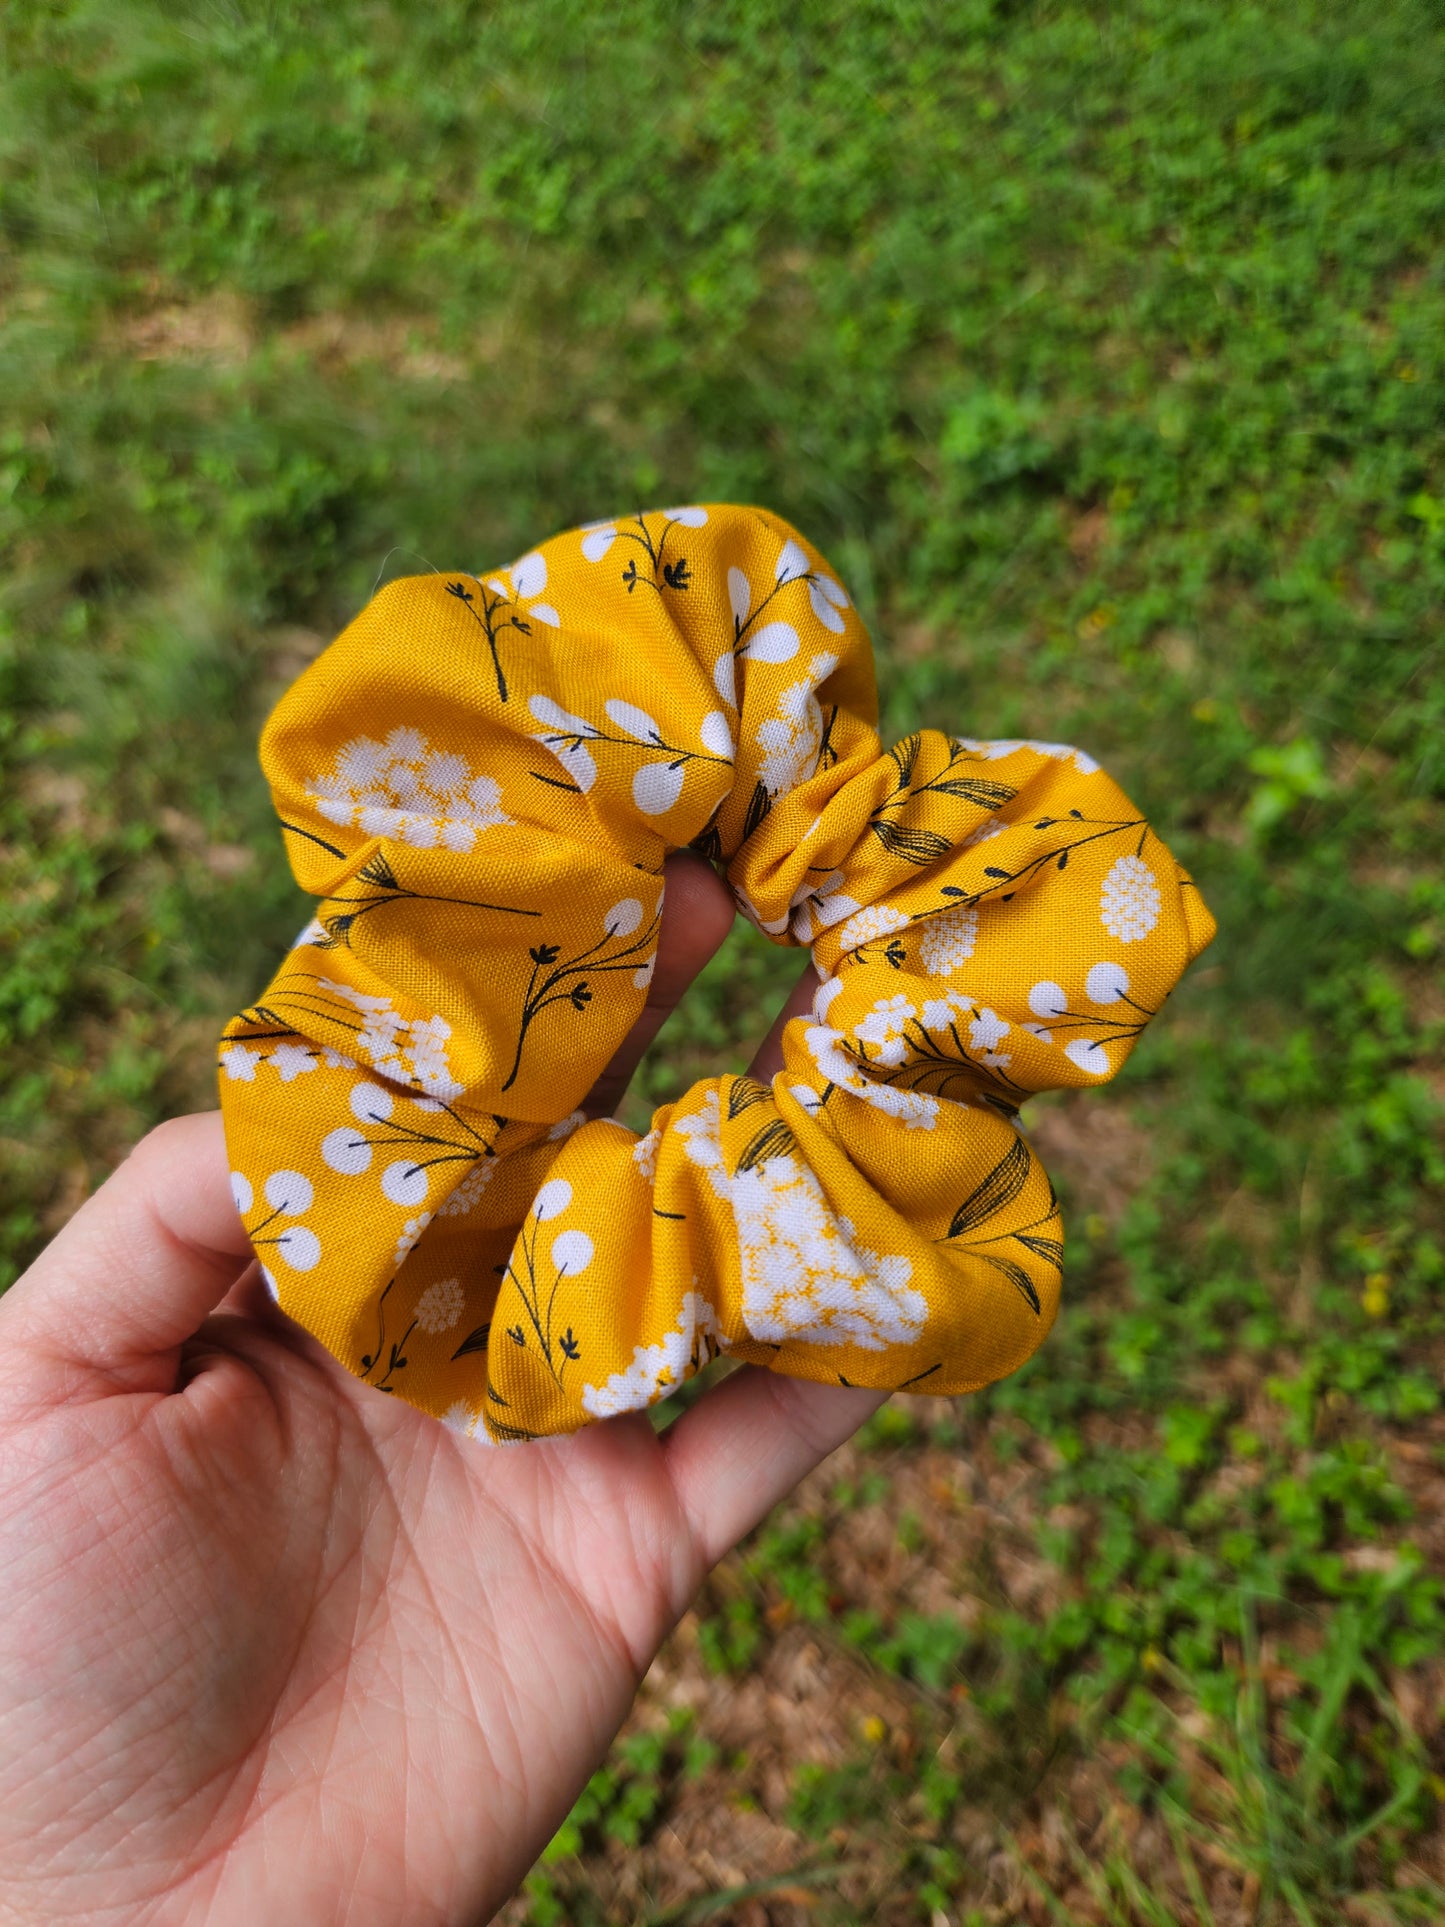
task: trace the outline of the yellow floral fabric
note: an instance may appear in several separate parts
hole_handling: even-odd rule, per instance
[[[869,639],[837,574],[794,529],[761,509],[708,504],[641,514],[561,534],[503,570],[412,577],[386,586],[284,696],[265,728],[261,752],[296,877],[319,906],[261,999],[226,1026],[219,1073],[236,1202],[280,1304],[361,1378],[493,1442],[560,1433],[658,1400],[719,1351],[803,1379],[959,1394],[1011,1373],[1040,1345],[1057,1311],[1063,1248],[1057,1199],[1017,1120],[1029,1093],[1108,1078],[1215,927],[1192,884],[1131,802],[1081,749],[919,732],[881,750]],[[666,854],[686,845],[715,861],[745,914],[772,942],[809,948],[823,983],[810,1016],[790,1022],[772,1085],[714,1076],[658,1112],[645,1138],[577,1109],[643,1008],[657,944]]]

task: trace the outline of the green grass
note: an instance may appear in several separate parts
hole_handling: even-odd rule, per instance
[[[259,720],[289,678],[388,572],[500,561],[567,523],[662,499],[758,499],[798,521],[840,568],[876,635],[889,724],[1080,740],[1107,760],[1199,878],[1222,933],[1114,1090],[1034,1110],[1073,1216],[1066,1317],[1037,1361],[986,1398],[897,1408],[721,1571],[670,1660],[693,1684],[691,1724],[645,1706],[510,1917],[567,1919],[1391,1923],[1438,1918],[1445,1886],[1442,1282],[1445,665],[1445,21],[1430,0],[1187,0],[636,4],[80,4],[16,0],[0,25],[0,893],[0,1263],[8,1279],[150,1121],[211,1099],[209,1040],[301,921],[253,757]],[[707,1071],[743,1063],[788,966],[740,930],[648,1065],[628,1121]],[[806,1654],[836,1693],[888,1710],[763,1763],[723,1733],[750,1686]],[[737,1880],[667,1858],[689,1818]]]

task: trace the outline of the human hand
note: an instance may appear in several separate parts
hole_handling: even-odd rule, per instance
[[[473,1922],[488,1920],[534,1860],[607,1748],[651,1659],[713,1563],[882,1401],[882,1394],[738,1370],[658,1435],[644,1413],[610,1420],[567,1438],[490,1451],[355,1378],[269,1301],[230,1198],[220,1117],[182,1117],[150,1134],[0,1303],[0,1572],[0,1919],[18,1922]],[[586,1107],[597,1115],[614,1107],[650,1038],[728,930],[732,901],[709,867],[687,853],[670,859],[659,961],[648,1009]],[[783,1020],[812,1001],[808,971],[752,1065],[753,1076],[772,1077]]]

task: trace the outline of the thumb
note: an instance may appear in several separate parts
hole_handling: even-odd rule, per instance
[[[252,1259],[251,1249],[230,1194],[226,1154],[219,1112],[177,1118],[150,1132],[0,1302],[0,1355],[20,1362],[25,1388],[46,1402],[134,1391],[174,1390],[180,1344],[192,1336]]]

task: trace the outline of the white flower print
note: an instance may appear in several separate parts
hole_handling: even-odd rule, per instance
[[[438,1335],[454,1327],[461,1317],[465,1306],[465,1296],[460,1283],[455,1277],[435,1282],[425,1289],[418,1300],[413,1314],[418,1328],[427,1335]]]
[[[805,1113],[811,1117],[817,1116],[823,1107],[820,1093],[811,1086],[800,1083],[789,1086],[789,1095],[798,1103]]]
[[[864,908],[852,917],[838,934],[838,941],[844,954],[875,940],[908,928],[910,923],[908,915],[886,905],[874,904]]]
[[[791,906],[788,914],[773,920],[765,920],[745,891],[735,883],[732,891],[739,907],[754,926],[768,935],[776,935],[789,927],[791,915]]]
[[[480,1158],[467,1169],[462,1179],[445,1201],[438,1206],[437,1215],[447,1217],[464,1216],[478,1203],[496,1168],[496,1159]]]
[[[776,580],[781,583],[802,578],[807,578],[810,604],[817,620],[832,633],[841,634],[846,626],[840,611],[849,607],[849,599],[839,583],[823,572],[811,570],[806,554],[795,539],[789,538],[785,543],[775,567]]]
[[[1074,746],[1027,739],[982,740],[962,738],[963,747],[990,760],[1002,759],[1025,748],[1055,760],[1072,760],[1079,773],[1087,775],[1096,772],[1100,766],[1088,753]]]
[[[989,818],[956,846],[960,851],[975,847],[1004,833],[1015,826],[996,815]]]
[[[434,1214],[430,1212],[424,1212],[407,1220],[395,1248],[393,1260],[393,1270],[399,1268],[419,1240],[426,1227],[431,1221]]]
[[[799,943],[808,944],[825,928],[857,914],[862,907],[842,889],[845,879],[843,870],[834,870],[817,884],[806,879],[791,899],[791,926],[793,934]]]
[[[656,1345],[634,1347],[632,1363],[625,1371],[611,1375],[603,1386],[585,1385],[582,1394],[583,1407],[592,1417],[603,1418],[645,1408],[675,1389],[689,1375],[695,1359],[699,1365],[726,1348],[715,1308],[699,1294],[691,1290],[684,1295],[676,1327]]]
[[[866,1073],[846,1049],[843,1033],[825,1025],[814,1025],[805,1030],[805,1042],[823,1080],[858,1097],[886,1114],[899,1118],[909,1128],[934,1129],[938,1115],[939,1099],[919,1092],[906,1091],[876,1080]]]
[[[683,1139],[689,1161],[707,1170],[713,1191],[720,1198],[727,1199],[730,1195],[730,1181],[726,1171],[720,1139],[720,1095],[715,1089],[705,1093],[702,1110],[675,1118],[671,1126]]]
[[[220,1063],[229,1080],[254,1082],[258,1064],[262,1061],[261,1053],[238,1043],[232,1043],[223,1048],[220,1054]]]
[[[1101,893],[1100,918],[1106,930],[1124,944],[1140,940],[1154,929],[1160,913],[1161,899],[1154,874],[1138,855],[1126,855],[1117,860],[1104,880]]]
[[[771,1344],[793,1340],[822,1345],[853,1344],[871,1352],[916,1339],[927,1320],[927,1305],[921,1294],[910,1287],[911,1261],[904,1255],[881,1255],[858,1246],[852,1224],[834,1214],[813,1171],[793,1156],[783,1154],[737,1174],[732,1187],[741,1261],[744,1323],[752,1337]]]
[[[621,532],[616,520],[595,522],[583,525],[580,531],[582,552],[586,560],[595,563],[605,558]],[[666,521],[688,527],[701,527],[707,524],[707,510],[697,505],[668,508],[660,512]],[[645,515],[636,519],[645,521]],[[657,514],[656,510],[645,514]]]
[[[534,551],[523,557],[500,575],[485,579],[487,588],[504,598],[520,611],[523,616],[556,628],[560,626],[560,618],[556,609],[549,603],[538,600],[547,584],[547,559],[539,552]]]
[[[1098,1004],[1109,1005],[1128,998],[1130,982],[1127,972],[1118,963],[1102,961],[1092,966],[1086,975],[1085,990],[1090,1000]]]
[[[278,1220],[304,1218],[314,1202],[314,1186],[303,1173],[286,1168],[270,1173],[262,1188],[267,1211],[256,1223],[246,1224],[247,1235],[258,1252],[265,1246],[293,1271],[310,1272],[320,1260],[322,1249],[318,1236],[310,1227],[295,1223],[278,1224]],[[232,1195],[244,1222],[255,1204],[251,1185],[241,1172],[231,1174]]]
[[[404,1019],[388,999],[360,992],[348,985],[319,978],[320,988],[340,997],[363,1015],[363,1026],[358,1035],[358,1046],[376,1069],[396,1082],[419,1087],[427,1096],[447,1103],[462,1095],[465,1087],[452,1076],[445,1047],[452,1034],[451,1026],[439,1014],[423,1019]]]
[[[590,744],[604,744],[662,752],[659,759],[642,763],[634,772],[631,785],[634,804],[644,815],[662,815],[674,807],[681,793],[689,764],[700,761],[731,766],[733,747],[731,729],[721,711],[710,711],[703,717],[698,731],[703,750],[668,742],[656,720],[640,706],[619,698],[606,699],[603,707],[616,735],[595,723],[575,715],[543,694],[528,698],[532,717],[548,726],[546,733],[534,735],[559,759],[581,792],[589,792],[596,780],[597,766]]]
[[[633,1160],[648,1184],[655,1184],[656,1174],[656,1163],[661,1134],[655,1127],[638,1140],[632,1151]]]
[[[947,1032],[955,1027],[961,1014],[968,1013],[968,1048],[981,1054],[980,1061],[990,1068],[1004,1068],[1011,1062],[1011,1054],[998,1054],[997,1048],[1009,1031],[1010,1025],[991,1009],[979,1006],[966,994],[948,990],[940,999],[925,1001],[920,1014],[920,1021],[924,1029],[931,1033]]]
[[[1096,1077],[1107,1077],[1112,1067],[1104,1042],[1085,1039],[1081,1037],[1073,1040],[1064,1046],[1064,1055],[1079,1068]]]
[[[270,1054],[270,1061],[283,1083],[289,1083],[298,1075],[313,1071],[317,1068],[317,1053],[306,1044],[295,1044],[282,1042]]]
[[[974,906],[959,905],[922,919],[922,932],[918,957],[925,972],[931,977],[947,976],[973,955],[977,937],[979,913]]]
[[[908,996],[898,995],[875,1003],[871,1011],[855,1025],[855,1034],[861,1042],[874,1046],[873,1061],[889,1068],[900,1066],[907,1056],[906,1025],[917,1015]]]
[[[562,764],[567,774],[582,793],[589,793],[596,781],[597,771],[595,760],[586,746],[587,741],[598,737],[601,732],[583,719],[576,717],[547,696],[535,694],[529,698],[529,709],[534,718],[546,726],[543,733],[534,732],[534,739],[543,744]]]
[[[764,753],[759,766],[759,781],[775,800],[814,773],[823,742],[823,715],[815,692],[837,666],[838,658],[832,654],[817,654],[810,660],[805,678],[787,687],[780,695],[778,713],[758,726],[756,742]]]
[[[472,852],[482,832],[512,822],[500,806],[501,788],[494,778],[474,772],[461,755],[436,749],[415,729],[397,728],[382,743],[363,736],[352,741],[338,753],[330,770],[312,778],[305,794],[327,821],[422,848],[442,847],[459,853]]]

